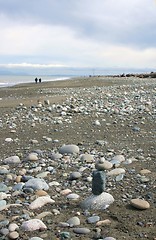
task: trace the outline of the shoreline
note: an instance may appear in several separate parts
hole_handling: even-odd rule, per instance
[[[8,222],[5,229],[12,223],[17,225],[19,229],[14,231],[21,239],[26,240],[36,236],[46,240],[60,238],[60,233],[65,232],[73,239],[80,237],[74,231],[77,226],[69,227],[68,220],[76,216],[80,223],[80,228],[87,228],[87,233],[80,236],[82,240],[95,239],[95,229],[99,228],[101,240],[107,237],[123,240],[141,239],[146,240],[152,240],[156,237],[155,226],[156,209],[155,204],[155,155],[155,102],[156,82],[154,78],[118,77],[119,78],[95,77],[79,78],[63,81],[22,84],[0,90],[0,144],[1,160],[0,177],[5,197],[6,207],[15,205],[9,208],[9,213],[4,209],[1,213],[3,223],[5,218]],[[106,180],[105,192],[111,194],[115,200],[107,209],[93,210],[86,211],[80,207],[83,200],[91,196],[92,180],[92,174],[99,160],[106,161],[109,166],[105,171],[110,174],[110,171],[119,171],[117,175],[107,175]],[[41,220],[47,227],[41,231],[24,231],[22,227],[26,220],[32,220],[41,216]],[[26,183],[32,178],[37,179],[41,178],[49,186],[43,191],[37,191]],[[53,203],[42,204],[36,209],[32,209],[31,205],[36,198],[42,196],[38,194],[44,194],[55,200]],[[136,209],[130,204],[132,200],[140,198],[148,207],[144,210]],[[76,153],[60,152],[62,146],[75,145]],[[77,200],[69,199],[64,192],[76,194]],[[89,223],[87,218],[98,216],[99,222]],[[4,239],[9,239],[5,234],[1,231]],[[11,164],[12,159],[19,160]],[[77,177],[71,180],[71,174]],[[114,157],[118,158],[114,164]]]

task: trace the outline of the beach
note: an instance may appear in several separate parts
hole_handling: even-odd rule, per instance
[[[94,77],[81,77],[60,81],[22,84],[0,89],[0,156],[1,160],[0,173],[1,184],[0,189],[0,229],[1,239],[30,239],[34,237],[38,239],[86,239],[109,239],[115,240],[156,239],[156,173],[155,169],[156,145],[155,133],[156,95],[156,78],[118,77],[112,77],[96,76]],[[81,205],[84,199],[93,194],[92,184],[93,171],[103,171],[106,176],[104,192],[109,193],[114,199],[111,204],[106,204],[106,209],[83,209]],[[47,187],[39,188],[26,185],[31,178],[43,180]],[[43,225],[31,230],[26,227],[24,223],[34,219],[39,219]],[[49,196],[44,201],[34,208],[31,204],[38,198],[42,198],[44,196]],[[15,224],[15,228],[12,232],[8,226]],[[70,219],[76,216],[77,221]],[[135,205],[135,198],[139,202]],[[74,197],[68,196],[75,193]]]

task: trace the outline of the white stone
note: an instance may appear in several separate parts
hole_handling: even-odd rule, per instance
[[[22,226],[21,226],[23,230],[28,231],[42,230],[46,230],[47,228],[45,224],[39,219],[33,219],[26,221],[22,223]]]
[[[87,198],[81,203],[81,207],[84,209],[97,210],[104,210],[109,207],[109,205],[113,203],[114,201],[114,199],[112,195],[108,193],[104,192],[99,195],[92,195]]]
[[[5,158],[3,162],[6,164],[16,164],[20,163],[20,158],[17,156],[11,156],[7,158]]]
[[[75,152],[75,154],[79,153],[79,147],[76,145],[71,145],[73,144],[69,145],[66,145],[62,146],[59,150],[60,153],[63,154],[68,153],[66,154],[70,153],[68,154],[74,154]]]
[[[40,197],[39,197],[32,202],[29,206],[29,208],[33,210],[34,209],[40,208],[45,205],[49,203],[51,204],[55,202],[54,200],[49,197],[51,196],[42,196]]]
[[[114,169],[108,172],[107,175],[108,176],[115,176],[120,174],[124,174],[125,173],[125,169],[121,168],[117,168],[115,169]]]

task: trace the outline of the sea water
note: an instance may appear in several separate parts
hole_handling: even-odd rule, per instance
[[[35,82],[35,78],[37,77],[38,79],[41,78],[43,83],[43,81],[56,81],[70,79],[74,77],[78,77],[104,75],[113,75],[125,73],[125,74],[130,73],[136,73],[147,72],[147,70],[143,69],[128,69],[112,68],[108,69],[104,68],[70,68],[66,69],[62,68],[63,69],[52,69],[51,72],[53,74],[30,74],[30,72],[23,74],[16,74],[16,72],[15,72],[12,74],[6,75],[8,74],[2,75],[0,71],[0,87],[7,87],[22,83],[31,83]]]

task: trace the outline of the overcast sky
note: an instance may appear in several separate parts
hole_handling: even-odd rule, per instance
[[[156,0],[0,0],[0,65],[4,65],[8,64],[17,66],[21,64],[24,66],[41,66],[46,67],[55,65],[58,66],[81,67],[117,67],[156,68]]]

